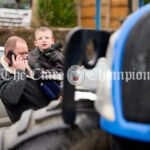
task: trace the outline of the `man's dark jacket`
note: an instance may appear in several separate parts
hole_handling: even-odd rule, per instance
[[[2,62],[2,60],[1,59],[0,72],[0,97],[2,101],[5,106],[8,115],[13,123],[17,121],[20,117],[23,111],[24,111],[31,108],[35,110],[48,105],[50,101],[49,100],[46,96],[44,92],[42,91],[38,80],[34,80],[31,78],[27,77],[27,74],[22,70],[16,70],[15,74],[11,72],[11,68],[13,67],[6,66],[6,62]],[[7,72],[6,70],[7,68]]]

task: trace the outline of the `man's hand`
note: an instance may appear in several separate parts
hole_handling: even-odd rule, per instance
[[[15,68],[14,69],[24,70],[25,72],[25,61],[19,56],[16,57],[16,61],[14,55],[12,55],[12,59],[13,65],[11,65]]]

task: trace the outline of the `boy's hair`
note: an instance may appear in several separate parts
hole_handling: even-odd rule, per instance
[[[36,38],[37,32],[42,31],[40,32],[50,31],[52,35],[53,38],[53,32],[51,28],[46,27],[42,26],[44,27],[40,27],[35,30],[35,40]]]
[[[10,49],[12,49],[12,50],[16,48],[16,44],[18,41],[22,43],[26,43],[26,42],[23,38],[16,36],[12,36],[10,37],[9,37],[4,46],[4,53],[6,56],[6,51]]]

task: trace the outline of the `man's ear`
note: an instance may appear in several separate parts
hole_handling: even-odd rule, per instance
[[[6,56],[10,50],[11,49],[7,49],[5,52]]]
[[[37,41],[35,39],[34,44],[36,47],[37,45]]]

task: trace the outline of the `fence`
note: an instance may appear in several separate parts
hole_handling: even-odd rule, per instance
[[[115,29],[121,26],[121,22],[128,14],[128,0],[101,0],[101,27],[104,28],[110,28]],[[78,7],[78,24],[82,26],[82,27],[91,28],[95,28],[95,21],[94,19],[96,11],[95,4],[96,3],[95,0],[76,0]],[[81,17],[81,21],[80,19]]]

